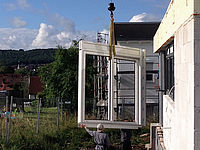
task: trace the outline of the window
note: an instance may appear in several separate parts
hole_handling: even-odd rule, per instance
[[[104,44],[93,43],[84,41],[79,42],[79,66],[78,109],[78,124],[84,123],[89,127],[95,127],[99,123],[103,123],[106,128],[116,128],[135,129],[145,124],[146,105],[145,100],[145,83],[146,79],[145,70],[145,51],[128,47],[116,46],[116,54],[115,58],[109,59],[109,46]]]
[[[174,42],[172,42],[172,43],[168,45],[165,53],[165,84],[166,94],[168,94],[173,100],[174,98]]]
[[[146,74],[146,80],[148,81],[152,81],[153,83],[153,74]]]

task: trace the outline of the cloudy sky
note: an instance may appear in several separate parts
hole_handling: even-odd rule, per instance
[[[0,49],[25,49],[25,50],[37,48],[48,48],[55,47],[58,45],[69,47],[73,39],[77,40],[83,37],[85,40],[96,41],[96,36],[97,32],[105,31],[109,31],[109,12],[107,9],[110,0],[0,0]],[[155,21],[160,21],[164,14],[169,4],[170,0],[112,0],[115,4],[116,9],[114,13],[114,17],[116,22],[132,22]]]

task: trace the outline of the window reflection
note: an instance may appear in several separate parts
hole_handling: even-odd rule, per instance
[[[115,120],[118,121],[125,121],[134,122],[135,120],[135,63],[132,61],[125,60],[115,59],[114,65],[115,67],[115,79],[114,104]]]
[[[108,57],[91,55],[86,55],[86,81],[85,85],[86,93],[85,107],[86,113],[85,111],[86,116],[85,116],[87,120],[108,120]]]

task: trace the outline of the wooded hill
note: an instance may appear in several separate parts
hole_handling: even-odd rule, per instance
[[[0,63],[2,63],[8,66],[17,65],[18,63],[26,65],[31,64],[45,64],[53,62],[55,59],[55,57],[56,49],[51,48],[49,49],[36,49],[24,51],[25,50],[0,50]]]

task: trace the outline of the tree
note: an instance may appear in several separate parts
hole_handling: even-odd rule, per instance
[[[77,108],[78,78],[78,49],[76,45],[74,45],[68,49],[64,49],[63,47],[58,47],[58,48],[56,52],[55,61],[52,63],[40,68],[39,73],[42,81],[45,86],[44,87],[44,92],[45,94],[47,99],[53,99],[57,97],[61,97],[71,102],[71,110],[76,110]]]
[[[14,69],[11,67],[6,66],[4,63],[0,63],[0,74],[10,74],[14,73]]]
[[[30,73],[28,69],[26,68],[21,68],[16,70],[15,69],[15,74],[21,74],[23,76],[28,76]]]

